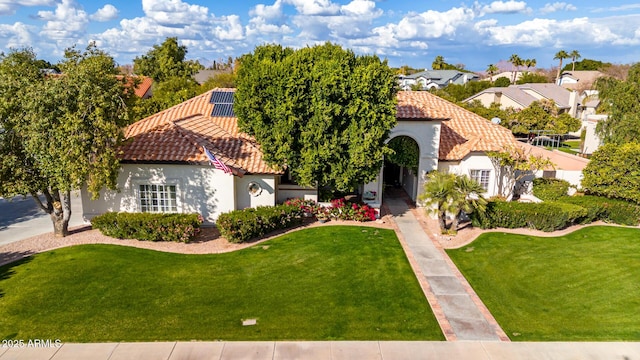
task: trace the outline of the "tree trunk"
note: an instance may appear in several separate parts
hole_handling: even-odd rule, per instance
[[[52,220],[54,228],[54,235],[57,237],[65,237],[69,235],[68,226],[71,214],[70,191],[62,192],[56,190],[57,196],[55,196],[56,200],[53,204],[54,211],[51,215]]]
[[[461,216],[461,212],[457,212],[454,217],[450,228],[453,232],[457,232],[458,227],[459,223],[459,217]]]
[[[441,231],[443,234],[446,230],[446,214],[445,212],[441,212],[438,217],[439,223],[441,230]]]
[[[57,237],[64,237],[69,235],[68,225],[71,214],[71,210],[70,201],[71,197],[69,191],[62,193],[57,190],[48,191],[50,190],[45,188],[42,192],[46,199],[46,204],[43,204],[36,193],[32,193],[31,195],[42,210],[49,214],[53,224],[54,230],[54,235]]]

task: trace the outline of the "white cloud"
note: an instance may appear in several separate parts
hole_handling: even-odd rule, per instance
[[[21,7],[30,6],[52,6],[55,4],[55,0],[2,0],[0,3],[0,15],[11,15],[15,14],[16,10]]]
[[[548,3],[542,8],[540,10],[541,13],[546,14],[553,13],[559,11],[574,11],[578,9],[573,5],[568,3],[562,2],[556,2],[554,3]]]
[[[551,46],[557,48],[561,48],[569,45],[574,47],[580,44],[591,45],[622,42],[624,38],[614,32],[607,26],[593,21],[587,18],[577,18],[565,21],[560,21],[549,19],[535,19],[515,25],[505,26],[499,26],[489,23],[476,24],[477,31],[488,36],[486,42],[491,45],[512,45],[532,47],[540,47]]]
[[[257,17],[265,19],[279,19],[283,16],[282,7],[282,0],[277,0],[273,5],[269,5],[259,4],[254,7],[249,12],[250,16]]]
[[[527,13],[531,11],[527,6],[526,2],[522,1],[508,0],[510,1],[494,1],[490,4],[482,7],[482,12],[488,14],[501,13],[505,14],[520,13]]]
[[[374,1],[366,0],[354,0],[346,5],[341,6],[341,12],[346,15],[351,16],[370,16],[374,13],[376,17],[382,14],[382,10],[376,9],[376,5]]]
[[[203,6],[189,4],[179,0],[142,0],[142,5],[145,15],[159,24],[170,26],[175,25],[186,25],[207,22],[209,19],[208,8]]]
[[[467,8],[453,8],[445,12],[439,12],[431,10],[418,14],[414,13],[408,15],[404,18],[396,25],[394,30],[397,37],[402,40],[417,39],[433,39],[443,37],[449,37],[455,35],[457,29],[462,26],[465,26],[473,20],[475,16],[472,10]]]
[[[66,46],[70,46],[69,41],[75,42],[78,39],[83,36],[89,22],[89,15],[73,0],[62,0],[62,2],[56,5],[55,11],[38,11],[38,19],[47,21],[40,34],[46,37],[58,41],[66,41]]]
[[[222,18],[223,26],[217,26],[214,31],[216,37],[221,40],[241,40],[244,38],[243,27],[240,21],[239,16],[235,15],[230,15]]]
[[[37,30],[37,27],[30,26],[20,22],[16,22],[15,24],[0,24],[0,38],[6,39],[5,48],[17,48],[32,47],[34,43],[34,34]]]
[[[118,9],[114,6],[110,4],[106,4],[105,6],[98,10],[90,16],[90,19],[95,21],[104,22],[114,20],[118,18],[119,13]]]
[[[286,3],[294,6],[298,12],[302,15],[334,15],[338,13],[340,9],[340,6],[331,2],[330,0],[282,0]]]

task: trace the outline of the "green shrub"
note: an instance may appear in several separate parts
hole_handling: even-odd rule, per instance
[[[553,231],[564,228],[573,224],[576,220],[586,216],[587,211],[580,206],[571,204],[556,202],[532,203],[528,203],[497,201],[492,201],[487,204],[487,209],[484,214],[474,213],[471,214],[473,225],[484,229],[500,227],[507,228],[530,228],[545,231]]]
[[[199,233],[199,229],[203,219],[199,214],[175,214],[108,212],[92,219],[91,223],[93,227],[100,230],[104,235],[121,239],[133,239],[151,241],[171,241],[188,243]]]
[[[299,206],[285,205],[278,205],[276,206],[263,206],[255,208],[249,208],[241,210],[236,210],[226,213],[221,214],[218,218],[216,223],[221,235],[231,242],[236,243],[240,243],[245,242],[251,239],[260,237],[275,230],[284,229],[291,227],[300,223],[302,218],[303,212]]]
[[[570,183],[566,181],[561,179],[541,178],[535,178],[533,181],[533,194],[538,198],[545,201],[552,200],[557,200],[563,196],[566,196]]]
[[[587,215],[578,222],[583,223],[588,223],[599,220],[612,223],[624,225],[635,226],[639,224],[640,220],[640,205],[620,199],[610,199],[605,197],[585,195],[587,196],[566,196],[561,198],[560,201],[581,206],[587,210]]]

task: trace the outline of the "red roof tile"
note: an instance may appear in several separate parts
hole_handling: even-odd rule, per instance
[[[398,119],[415,119],[420,118],[430,120],[443,120],[441,128],[439,155],[439,160],[460,160],[472,152],[480,152],[501,150],[506,146],[515,144],[516,141],[511,131],[457,105],[441,98],[426,91],[401,91],[398,95]]]
[[[128,140],[121,148],[121,160],[148,162],[208,162],[201,146],[206,146],[208,150],[238,174],[248,173],[263,173],[276,174],[282,172],[271,167],[264,162],[262,154],[258,145],[250,135],[239,132],[236,118],[210,116],[214,105],[209,102],[212,91],[233,91],[233,89],[214,89],[161,112],[141,120],[125,128],[125,136]]]
[[[259,146],[252,137],[239,131],[236,117],[215,117],[211,116],[214,105],[210,103],[211,93],[215,91],[234,91],[234,89],[214,89],[128,126],[125,130],[125,136],[128,140],[121,148],[121,159],[130,161],[151,162],[208,162],[201,147],[205,146],[217,157],[237,173],[263,173],[276,174],[282,172],[266,164]],[[398,92],[397,116],[399,120],[427,120],[442,121],[439,154],[439,160],[460,160],[472,152],[500,150],[506,146],[514,144],[515,140],[510,131],[454,104],[425,91],[413,92]]]

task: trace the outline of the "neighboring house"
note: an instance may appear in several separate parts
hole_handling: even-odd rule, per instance
[[[575,90],[589,90],[594,88],[594,84],[597,79],[605,75],[599,71],[564,71],[560,76],[558,80],[558,85],[568,89]]]
[[[135,93],[139,98],[145,99],[150,98],[152,95],[152,91],[153,79],[149,77],[146,77],[142,76],[140,78],[139,76],[140,83],[136,86]]]
[[[601,115],[591,114],[584,117],[582,130],[585,132],[582,147],[582,153],[586,155],[591,155],[602,145],[602,141],[596,132],[596,128],[598,123],[607,119],[608,115],[601,114]]]
[[[495,82],[498,78],[504,77],[512,81],[514,76],[513,71],[504,71],[502,72],[486,78],[482,80]],[[515,74],[515,81],[517,82],[522,76],[525,72],[521,71],[517,71]]]
[[[121,168],[118,178],[118,191],[102,191],[97,200],[90,200],[86,188],[82,190],[83,216],[87,219],[108,211],[149,212],[196,212],[202,214],[207,223],[214,223],[219,214],[237,209],[280,203],[289,198],[298,197],[317,200],[317,189],[301,187],[288,181],[287,173],[271,167],[264,162],[260,147],[251,136],[239,131],[236,118],[233,112],[234,89],[214,89],[180,104],[128,126],[125,131],[126,140],[120,149]],[[506,147],[519,144],[510,131],[452,103],[425,91],[400,91],[397,97],[397,125],[392,129],[388,140],[401,136],[413,139],[419,147],[419,162],[417,172],[397,166],[382,167],[375,181],[362,185],[359,190],[374,207],[381,204],[386,178],[402,186],[415,202],[423,185],[426,174],[434,169],[468,175],[479,182],[487,191],[487,196],[497,195],[497,181],[494,168],[486,152],[502,150]],[[204,149],[209,151],[219,164],[213,166]]]
[[[535,101],[546,100],[553,100],[560,113],[567,113],[573,117],[577,117],[578,101],[578,95],[575,91],[571,91],[557,85],[548,83],[527,83],[529,84],[511,85],[507,87],[494,87],[486,89],[462,101],[469,103],[475,100],[480,101],[485,107],[489,107],[493,103],[498,103],[502,109],[512,108],[518,110],[526,108]]]
[[[223,70],[201,70],[199,71],[193,76],[196,82],[201,85],[211,78],[218,74],[229,73],[233,72],[232,71],[231,69],[227,69]]]
[[[411,90],[413,86],[418,85],[424,90],[438,89],[443,88],[450,84],[454,84],[463,85],[470,81],[475,81],[479,80],[479,76],[473,73],[463,72],[456,70],[428,70],[409,75],[401,75],[397,78],[402,90]]]
[[[134,92],[137,97],[144,99],[150,98],[152,95],[152,91],[153,79],[149,77],[141,76],[137,76],[133,75],[127,77],[127,83],[126,87],[131,87],[134,85],[134,81],[137,81],[138,84],[134,87]],[[121,79],[124,77],[119,75],[117,79]]]

